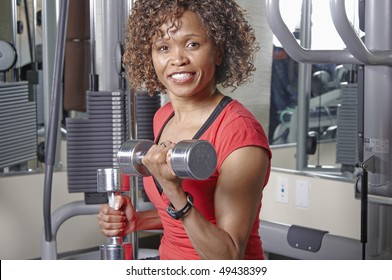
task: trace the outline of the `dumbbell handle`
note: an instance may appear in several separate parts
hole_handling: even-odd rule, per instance
[[[198,140],[194,139],[181,141],[175,145],[172,151],[170,159],[171,165],[173,170],[178,177],[191,179],[204,180],[210,177],[215,170],[217,162],[217,156],[214,147],[207,140]],[[117,155],[119,168],[125,174],[133,176],[149,176],[151,175],[147,168],[142,163],[143,157],[154,143],[152,140],[127,140],[121,147]]]
[[[108,203],[109,207],[114,208],[115,204],[115,196],[119,193],[126,191],[129,191],[129,185],[124,181],[120,172],[118,168],[107,168],[103,169],[97,169],[97,191],[103,193],[101,192],[106,192],[108,197]],[[122,244],[122,238],[117,236],[108,238],[108,244],[115,245]]]
[[[108,168],[104,169],[97,169],[97,191],[101,193],[106,192],[108,196],[108,203],[109,207],[114,208],[115,204],[115,199],[116,195],[122,192],[129,191],[130,187],[126,179],[123,178],[123,175],[118,168]],[[106,260],[115,260],[130,259],[132,255],[132,248],[131,244],[123,244],[122,236],[113,236],[107,238],[107,244],[100,245],[100,251],[101,259]]]
[[[108,237],[108,244],[115,245],[120,245],[124,242],[122,242],[122,237],[118,236],[111,236],[113,237]],[[115,200],[115,196],[118,194],[115,192],[108,192],[108,203],[109,207],[113,208],[114,210]]]
[[[114,209],[115,207],[115,198],[118,193],[114,192],[108,192],[108,203],[109,207],[110,207]]]

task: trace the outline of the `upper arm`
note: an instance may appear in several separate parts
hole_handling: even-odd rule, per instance
[[[216,189],[214,202],[217,225],[219,227],[228,233],[235,244],[241,257],[243,257],[248,237],[256,217],[258,208],[261,202],[263,188],[269,164],[269,156],[267,151],[263,148],[256,146],[246,146],[233,151],[225,160],[220,169],[220,173]]]

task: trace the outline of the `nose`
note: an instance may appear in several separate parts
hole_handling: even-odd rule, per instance
[[[173,66],[180,66],[185,65],[189,63],[189,60],[184,50],[180,48],[175,48],[177,49],[173,50],[172,62],[171,62]]]

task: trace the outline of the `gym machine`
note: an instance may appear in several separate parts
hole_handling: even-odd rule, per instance
[[[67,167],[69,192],[84,192],[85,200],[66,204],[52,212],[51,205],[52,181],[58,147],[59,115],[61,114],[62,94],[61,87],[62,83],[66,35],[69,4],[70,0],[63,0],[58,3],[59,13],[56,36],[53,76],[49,122],[47,127],[44,192],[43,210],[44,214],[44,230],[41,243],[42,259],[57,259],[57,250],[56,235],[59,228],[64,222],[72,217],[80,215],[93,215],[99,213],[99,204],[104,202],[104,194],[97,192],[97,169],[106,167],[115,168],[116,163],[115,159],[119,146],[126,139],[135,137],[134,126],[128,126],[128,106],[135,107],[133,96],[127,97],[135,92],[126,88],[122,71],[118,59],[121,59],[121,48],[119,44],[123,41],[122,36],[125,21],[132,5],[132,1],[121,0],[114,4],[110,1],[99,1],[89,0],[91,33],[90,40],[91,47],[90,60],[91,64],[89,90],[87,94],[89,101],[88,107],[89,119],[67,119],[70,128],[67,132],[67,152],[69,157]],[[114,117],[115,122],[108,123],[106,118],[106,124],[102,125],[105,120],[99,119],[99,114],[95,114],[101,105],[103,99],[107,99],[111,105],[118,101],[122,111],[119,116],[112,107],[105,113]],[[43,9],[43,23],[50,13]],[[93,139],[97,140],[89,145],[81,147]],[[116,54],[116,61],[113,60],[112,54]],[[104,131],[104,136],[96,137]],[[94,27],[103,22],[103,26]],[[46,23],[45,27],[53,27]],[[95,22],[95,17],[101,18]],[[101,76],[96,75],[95,69]],[[86,188],[81,191],[80,186]],[[135,121],[132,115],[131,121]],[[133,246],[137,247],[137,241]],[[45,53],[50,53],[47,49]],[[103,65],[98,65],[100,61]],[[96,153],[97,149],[100,153]]]
[[[359,116],[357,120],[357,137],[348,139],[353,143],[357,142],[358,148],[358,165],[362,170],[362,182],[356,185],[357,196],[362,198],[361,225],[362,259],[391,259],[392,253],[392,227],[391,218],[392,214],[391,155],[391,143],[392,133],[390,122],[392,118],[390,107],[391,103],[392,51],[391,19],[392,7],[390,0],[373,0],[359,1],[364,21],[364,31],[366,35],[364,41],[359,37],[347,18],[344,0],[330,0],[330,11],[335,28],[348,49],[343,50],[310,50],[309,38],[310,20],[309,16],[301,25],[303,32],[301,39],[302,45],[299,45],[285,24],[280,14],[279,7],[279,0],[266,0],[267,19],[273,32],[287,52],[293,59],[303,63],[305,68],[310,63],[343,63],[359,65],[361,78],[358,88],[357,100]],[[305,141],[304,137],[307,133],[307,106],[309,99],[307,91],[303,88],[299,92],[298,104],[300,112],[297,145],[297,170],[306,170]],[[311,6],[311,1],[303,0],[302,13],[310,16]]]

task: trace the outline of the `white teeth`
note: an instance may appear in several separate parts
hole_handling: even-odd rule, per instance
[[[189,78],[192,75],[188,73],[177,73],[179,74],[174,74],[173,73],[172,78],[179,80],[181,80]]]

